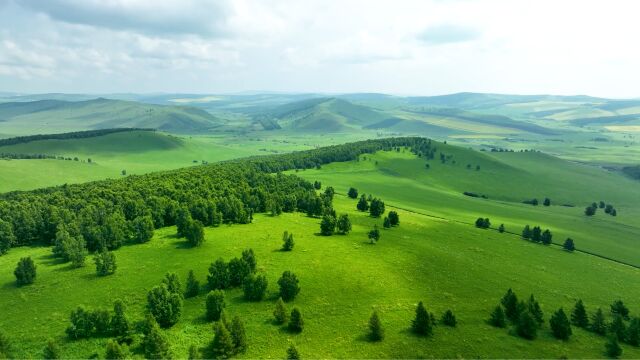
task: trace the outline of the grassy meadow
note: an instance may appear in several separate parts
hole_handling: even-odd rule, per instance
[[[70,311],[81,304],[91,308],[109,307],[116,298],[125,300],[131,320],[141,320],[148,292],[169,270],[179,274],[184,284],[187,272],[193,268],[201,282],[205,282],[208,265],[220,256],[226,260],[240,255],[242,249],[251,248],[256,252],[259,271],[267,274],[269,285],[266,299],[259,303],[247,302],[239,289],[226,292],[227,314],[240,316],[245,321],[249,347],[243,358],[282,358],[289,344],[295,344],[303,357],[311,358],[453,358],[462,357],[499,358],[507,356],[517,358],[602,357],[605,339],[576,328],[570,340],[565,342],[553,338],[546,321],[536,340],[528,341],[510,334],[510,330],[493,328],[485,323],[489,313],[510,286],[521,298],[533,293],[539,299],[547,321],[551,313],[560,307],[569,310],[577,298],[582,298],[590,312],[601,306],[605,311],[613,300],[620,298],[630,305],[632,314],[640,311],[633,299],[640,297],[639,270],[592,256],[529,243],[515,236],[400,210],[400,227],[382,231],[381,239],[375,246],[368,243],[365,232],[382,221],[355,210],[355,201],[338,195],[334,200],[337,213],[349,213],[354,226],[350,235],[318,236],[319,220],[299,214],[286,214],[276,217],[258,214],[252,224],[206,228],[206,243],[200,248],[185,247],[182,239],[174,238],[175,228],[159,229],[150,243],[126,246],[116,251],[118,270],[113,276],[98,278],[89,259],[86,267],[74,270],[55,261],[49,248],[17,248],[1,258],[0,267],[0,306],[4,311],[0,326],[19,346],[17,358],[39,357],[47,338],[52,337],[60,342],[63,357],[76,358],[103,356],[107,339],[69,341],[64,334]],[[200,296],[186,300],[181,321],[166,332],[175,357],[184,358],[191,343],[205,348],[213,338],[212,324],[204,321],[204,290]],[[284,270],[292,270],[300,278],[301,293],[287,307],[299,306],[306,322],[302,334],[293,334],[272,323],[272,312],[277,292],[277,279]],[[416,304],[421,299],[438,318],[447,309],[453,310],[459,322],[456,329],[438,325],[432,337],[426,339],[413,336],[408,329]],[[18,259],[28,255],[34,258],[38,267],[38,277],[34,285],[16,288],[11,272]],[[379,311],[386,333],[384,341],[374,344],[366,340],[367,320],[373,309]],[[281,236],[286,229],[294,234],[296,244],[293,252],[280,252]],[[624,358],[639,358],[640,350],[624,345]]]

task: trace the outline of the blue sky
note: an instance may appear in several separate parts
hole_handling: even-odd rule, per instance
[[[19,92],[75,92],[79,93],[142,92],[222,93],[248,91],[319,92],[374,92],[429,95],[466,91],[529,94],[584,94],[609,97],[640,97],[640,50],[638,46],[640,2],[616,0],[601,1],[491,0],[360,1],[194,0],[0,0],[0,91]]]

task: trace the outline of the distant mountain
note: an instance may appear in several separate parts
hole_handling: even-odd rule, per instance
[[[80,130],[114,128],[151,128],[169,132],[184,133],[196,132],[211,129],[222,125],[220,120],[204,110],[188,106],[169,106],[139,103],[137,102],[99,98],[81,101],[43,100],[36,101],[0,103],[0,118],[3,122],[2,128],[13,128],[28,130],[29,128],[43,132],[64,132],[69,129]]]
[[[393,118],[385,113],[377,111],[365,106],[357,105],[345,100],[336,98],[319,98],[299,101],[283,105],[272,109],[269,113],[273,118],[277,119],[278,123],[281,127],[297,130],[335,132],[346,131],[363,128],[376,123]]]
[[[453,107],[467,109],[495,107],[509,104],[541,101],[587,102],[592,103],[605,101],[605,99],[597,98],[583,95],[569,96],[543,95],[515,95],[499,94],[479,93],[464,92],[452,94],[424,97],[410,97],[406,98],[410,105],[425,105],[434,106]]]

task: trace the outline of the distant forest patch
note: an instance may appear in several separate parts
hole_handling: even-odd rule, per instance
[[[55,140],[76,139],[96,137],[120,132],[141,131],[155,131],[155,129],[145,128],[112,128],[110,129],[105,129],[82,131],[65,133],[55,134],[43,134],[27,136],[23,136],[4,139],[0,139],[0,146],[5,146],[31,142],[31,141],[46,140]]]
[[[632,166],[624,167],[622,170],[624,173],[634,179],[639,180],[640,180],[640,165],[635,165],[637,166]]]

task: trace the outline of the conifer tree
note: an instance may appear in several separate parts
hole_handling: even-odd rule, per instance
[[[216,359],[227,359],[233,356],[235,352],[235,348],[232,337],[229,331],[223,322],[217,322],[215,326],[215,333],[213,341],[211,346],[212,352]]]
[[[563,340],[567,340],[572,334],[571,326],[567,317],[565,313],[561,307],[560,309],[555,312],[550,319],[549,322],[553,335],[557,338]]]
[[[498,226],[498,230],[500,233],[504,233],[505,232],[505,228],[504,224],[500,224],[499,228]]]
[[[397,212],[395,211],[390,211],[388,215],[389,221],[390,219],[391,226],[398,226],[399,224],[399,216]]]
[[[552,242],[552,235],[550,231],[550,230],[547,229],[542,233],[541,238],[541,242],[545,245],[550,245]]]
[[[293,248],[295,243],[294,242],[293,234],[286,231],[285,231],[283,235],[283,243],[282,250],[285,251],[291,251]]]
[[[227,265],[222,258],[218,258],[215,262],[210,265],[209,269],[209,273],[207,277],[208,286],[210,290],[223,289],[227,289],[230,285],[230,277],[229,270]]]
[[[246,351],[247,345],[247,339],[244,325],[241,319],[237,316],[235,316],[232,321],[230,331],[234,346],[235,352],[238,353],[242,353]]]
[[[226,305],[225,302],[225,295],[223,290],[212,290],[207,294],[205,303],[206,311],[206,316],[207,320],[212,321],[216,321],[220,320],[221,315]]]
[[[600,335],[604,335],[606,333],[607,329],[603,312],[601,308],[598,308],[592,317],[591,322],[590,329],[595,333]]]
[[[337,221],[335,217],[329,214],[325,214],[322,218],[320,226],[321,230],[320,233],[325,236],[329,236],[333,234],[335,230]]]
[[[573,252],[575,249],[575,245],[573,239],[569,238],[567,238],[564,243],[563,245],[563,249],[569,251],[569,252]]]
[[[144,353],[146,359],[171,359],[171,354],[169,348],[169,344],[158,324],[152,316],[147,316],[145,323],[144,337],[141,343]]]
[[[525,310],[520,313],[516,325],[516,333],[523,338],[531,340],[536,338],[538,325],[533,315],[530,314],[529,311]]]
[[[273,313],[275,320],[276,324],[283,324],[287,321],[288,317],[288,316],[285,304],[281,296],[277,301]]]
[[[130,330],[130,323],[128,318],[126,314],[126,306],[122,300],[118,299],[114,302],[113,308],[114,312],[110,320],[109,327],[114,336],[124,336],[128,334]]]
[[[447,310],[443,315],[441,319],[442,324],[446,326],[455,327],[457,323],[457,321],[455,316],[451,310]]]
[[[508,289],[507,293],[502,297],[501,303],[505,309],[505,314],[507,318],[513,322],[517,321],[519,313],[518,308],[518,300],[516,294],[511,290],[513,289]]]
[[[299,352],[298,351],[294,345],[290,345],[290,346],[287,350],[287,354],[286,359],[289,360],[299,360],[300,358]]]
[[[251,272],[255,272],[257,268],[257,262],[254,251],[251,249],[244,249],[242,253],[242,260],[244,260],[248,265]]]
[[[609,331],[610,333],[615,335],[619,341],[624,341],[626,338],[626,326],[623,319],[621,315],[617,314],[615,315],[614,315],[613,319],[609,326]]]
[[[372,341],[380,341],[384,339],[384,330],[381,323],[378,313],[374,311],[371,316],[369,320],[369,339]]]
[[[618,341],[617,337],[615,335],[611,334],[608,338],[607,342],[605,344],[605,354],[611,358],[618,358],[622,353],[622,349],[619,344]]]
[[[18,286],[22,286],[26,285],[31,284],[35,281],[36,275],[36,266],[31,257],[25,257],[21,258],[14,272],[16,278],[16,282]]]
[[[344,235],[348,234],[351,230],[352,229],[352,225],[350,220],[347,214],[341,214],[337,221],[337,229],[340,234],[344,234]]]
[[[363,194],[360,198],[357,204],[357,210],[365,212],[364,211],[369,211],[369,205],[366,196]]]
[[[294,307],[292,311],[291,310],[290,318],[288,326],[289,331],[298,333],[302,331],[304,326],[304,323],[301,312],[300,313],[299,309]]]
[[[416,309],[415,316],[412,322],[412,331],[416,334],[424,336],[428,336],[432,334],[433,326],[432,320],[430,315],[427,311],[422,301],[420,301]]]
[[[637,346],[635,347],[640,346],[640,318],[636,317],[634,317],[630,322],[628,327],[627,330],[627,341],[630,345]]]
[[[526,225],[523,230],[522,233],[522,238],[526,240],[527,240],[531,239],[532,233],[529,225]]]
[[[538,323],[538,327],[542,325],[544,321],[543,317],[543,313],[539,304],[532,294],[529,299],[527,303],[527,307],[529,312],[534,318],[534,320]]]
[[[571,319],[572,324],[578,327],[582,328],[587,329],[589,325],[589,321],[586,309],[581,299],[576,301],[573,311],[572,310]]]
[[[501,306],[497,305],[490,315],[489,322],[490,325],[497,327],[502,328],[506,327],[506,321],[504,312]]]
[[[620,315],[623,319],[628,320],[629,318],[629,310],[624,304],[621,300],[616,300],[615,302],[610,305],[611,314],[616,315]]]
[[[288,301],[293,300],[300,290],[298,283],[300,283],[295,274],[289,271],[284,271],[280,279],[279,278],[278,283],[280,290],[280,296],[284,301]]]
[[[187,277],[186,289],[184,297],[189,298],[194,297],[198,295],[200,290],[200,284],[198,280],[196,279],[195,274],[193,270],[190,270]]]

